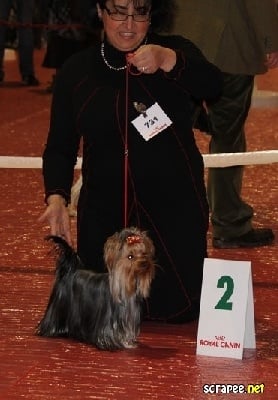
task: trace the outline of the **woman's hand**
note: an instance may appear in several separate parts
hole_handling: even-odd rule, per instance
[[[127,60],[130,64],[134,65],[137,69],[143,73],[148,74],[155,73],[158,69],[162,69],[163,71],[168,72],[172,70],[176,63],[176,52],[169,48],[164,47],[157,45],[149,44],[151,45],[143,45],[137,49],[134,53],[129,53],[127,56]]]
[[[72,242],[70,226],[70,217],[65,203],[65,199],[62,196],[54,194],[56,195],[50,195],[47,200],[48,205],[45,211],[38,220],[40,222],[47,222],[50,226],[50,231],[51,235],[59,236],[63,238],[72,246]]]

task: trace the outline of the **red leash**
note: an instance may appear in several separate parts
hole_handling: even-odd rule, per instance
[[[124,228],[128,227],[127,226],[128,220],[128,113],[129,87],[128,82],[129,84],[129,65],[127,65],[126,72],[126,83],[125,104],[125,126],[124,147]]]
[[[132,64],[131,64],[127,62],[126,75],[126,80],[125,103],[125,124],[124,147],[124,226],[126,229],[128,222],[128,149],[128,130],[129,120],[128,115],[129,93],[129,73],[134,76],[138,76],[141,75],[141,72],[137,70],[136,71],[132,71]]]

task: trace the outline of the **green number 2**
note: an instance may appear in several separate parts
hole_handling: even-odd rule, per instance
[[[223,295],[215,307],[215,309],[228,310],[232,310],[233,304],[234,303],[228,301],[232,295],[234,290],[234,283],[233,279],[229,276],[223,276],[218,280],[217,287],[218,288],[224,288],[226,285],[226,289]]]

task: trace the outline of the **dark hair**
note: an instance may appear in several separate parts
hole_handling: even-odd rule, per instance
[[[151,28],[153,32],[169,32],[173,25],[176,9],[176,5],[175,0],[144,0],[144,6],[151,9]],[[99,4],[100,8],[104,8],[108,0],[92,0],[91,19],[91,26],[95,29],[102,27],[102,22],[98,19],[97,13],[96,4]],[[142,0],[129,0],[136,6],[142,6]]]

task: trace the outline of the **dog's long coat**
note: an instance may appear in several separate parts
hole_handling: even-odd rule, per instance
[[[56,278],[44,316],[38,326],[37,334],[41,336],[54,337],[62,336],[72,338],[95,345],[99,348],[110,350],[135,347],[140,327],[140,305],[142,298],[148,295],[150,283],[154,275],[154,265],[152,260],[154,249],[151,241],[144,233],[140,233],[136,228],[126,228],[125,233],[115,234],[108,240],[105,246],[106,252],[104,257],[108,263],[108,272],[100,274],[83,268],[76,252],[62,238],[55,236],[49,236],[48,239],[54,242],[58,251],[58,256],[56,268]],[[117,255],[114,266],[109,264],[111,248],[115,240],[115,235],[117,235],[115,251],[119,251],[122,256]],[[128,242],[129,237],[134,239]]]

